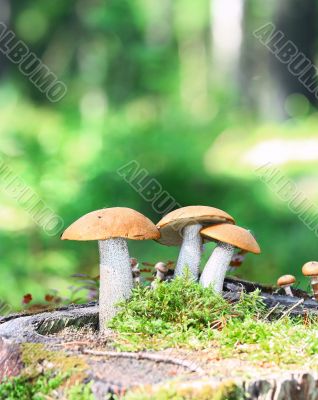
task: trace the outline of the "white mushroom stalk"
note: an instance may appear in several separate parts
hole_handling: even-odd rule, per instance
[[[229,244],[222,242],[217,242],[217,246],[212,253],[204,269],[200,278],[200,282],[203,287],[212,287],[216,293],[222,293],[224,279],[234,253],[235,247]]]
[[[99,323],[100,331],[102,332],[106,330],[106,323],[118,312],[117,303],[130,297],[133,286],[133,280],[127,243],[125,239],[121,238],[113,238],[115,239],[99,240],[100,264],[100,284],[99,307]]]
[[[86,241],[97,240],[99,244],[100,260],[100,303],[99,301],[100,314],[99,323],[101,332],[105,332],[106,328],[106,323],[115,315],[118,308],[117,303],[129,298],[131,294],[133,286],[133,273],[126,240],[159,240],[160,234],[155,225],[146,217],[137,211],[126,207],[111,207],[93,211],[84,215],[71,224],[63,233],[61,237],[62,240],[69,240]],[[133,264],[137,264],[137,260],[133,259]],[[136,276],[138,271],[134,271]],[[139,269],[137,265],[134,266]]]
[[[198,206],[186,206],[172,211],[166,215],[156,224],[160,232],[160,238],[157,240],[162,244],[169,246],[181,246],[180,251],[175,270],[174,277],[183,276],[186,267],[189,271],[189,275],[194,281],[198,281],[200,263],[202,251],[202,244],[201,231],[202,226],[210,226],[216,224],[221,224],[225,223],[234,224],[234,220],[230,215],[223,211],[213,207],[196,205]]]
[[[200,235],[200,231],[202,228],[202,224],[196,224],[192,225],[184,226],[182,233],[183,239],[180,251],[175,270],[174,276],[182,276],[186,268],[190,269],[189,270],[190,277],[196,281],[198,280],[200,263],[202,251],[202,239]]]
[[[285,292],[287,296],[289,296],[294,297],[292,292],[291,289],[291,285],[285,285],[287,286],[283,286]]]
[[[235,248],[241,249],[241,252],[251,252],[255,254],[260,254],[261,250],[253,235],[252,235],[250,231],[236,225],[225,223],[212,225],[201,230],[201,235],[206,239],[215,241],[217,245],[209,259],[204,269],[199,282],[205,287],[212,286],[216,293],[222,293],[224,278],[233,256]]]

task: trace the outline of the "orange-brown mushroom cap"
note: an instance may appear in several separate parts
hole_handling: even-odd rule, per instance
[[[166,215],[157,223],[157,227],[160,231],[161,236],[158,241],[162,244],[170,246],[176,246],[181,245],[183,239],[182,236],[182,230],[186,225],[200,224],[204,226],[222,222],[235,223],[234,219],[227,213],[219,209],[208,206],[187,206],[174,210]]]
[[[277,284],[278,286],[282,286],[291,285],[296,282],[296,280],[295,276],[291,275],[284,275],[279,278],[278,277]]]
[[[99,240],[104,240],[112,238],[123,238],[135,240],[159,239],[160,233],[154,224],[146,217],[140,213],[132,209],[123,207],[115,207],[111,208],[107,208],[94,211],[87,214],[78,219],[65,230],[61,237],[62,240],[76,240],[80,241]]]
[[[317,276],[318,274],[318,262],[316,261],[312,261],[305,263],[302,268],[302,271],[303,275],[308,276]]]
[[[223,224],[213,225],[202,229],[200,232],[202,236],[206,239],[219,241],[230,244],[233,246],[252,253],[259,254],[261,251],[259,246],[253,235],[247,230],[241,227],[234,225],[225,223]]]

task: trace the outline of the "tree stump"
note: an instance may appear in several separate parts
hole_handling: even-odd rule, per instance
[[[68,327],[82,328],[88,325],[97,332],[98,322],[98,304],[93,302],[85,305],[75,305],[30,315],[27,311],[21,314],[15,314],[0,318],[0,381],[7,377],[21,376],[29,365],[25,360],[34,357],[35,364],[41,364],[41,368],[60,368],[64,356],[68,364],[80,366],[80,379],[84,382],[92,382],[92,390],[96,399],[104,399],[106,393],[121,394],[128,390],[132,390],[141,385],[147,387],[150,392],[176,386],[176,392],[194,392],[193,398],[199,398],[200,390],[211,390],[211,395],[219,390],[228,390],[228,384],[239,391],[242,399],[269,400],[318,400],[318,377],[311,371],[297,371],[293,372],[283,371],[279,374],[269,376],[256,373],[257,378],[253,381],[242,378],[228,378],[223,374],[216,375],[200,361],[190,361],[191,354],[177,355],[172,356],[164,352],[148,352],[150,356],[138,354],[114,354],[113,348],[103,352],[86,351],[94,343],[95,339],[88,340],[86,345],[80,342],[71,342],[52,335]],[[267,307],[281,314],[287,311],[292,315],[318,314],[317,302],[313,300],[303,291],[294,291],[295,297],[286,296],[275,292],[272,288],[253,283],[235,279],[227,278],[224,285],[224,296],[231,301],[238,300],[243,290],[249,292],[259,289]],[[43,363],[46,354],[50,355],[50,363]],[[174,383],[176,377],[179,383]],[[26,357],[26,348],[29,353]]]

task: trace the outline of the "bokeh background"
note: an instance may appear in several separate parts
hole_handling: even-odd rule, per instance
[[[239,273],[241,277],[271,284],[283,273],[294,273],[303,288],[308,284],[301,274],[303,262],[318,259],[318,238],[254,170],[269,161],[286,177],[292,180],[308,201],[315,205],[318,198],[317,172],[318,160],[318,117],[314,95],[306,89],[270,51],[255,38],[252,32],[271,21],[315,64],[317,60],[317,2],[294,0],[269,1],[251,0],[76,0],[24,0],[18,1],[0,0],[0,19],[68,86],[67,96],[53,104],[4,55],[0,55],[0,152],[7,163],[64,221],[66,227],[83,214],[102,207],[125,206],[135,208],[156,222],[162,217],[143,196],[117,174],[118,169],[133,159],[153,178],[181,205],[202,204],[222,208],[235,217],[238,224],[253,231],[262,248],[261,256],[249,255]],[[19,308],[23,294],[30,293],[40,301],[49,288],[66,293],[73,273],[98,274],[98,255],[96,242],[61,242],[58,234],[50,237],[2,187],[0,194],[0,298]],[[141,261],[176,259],[179,249],[166,247],[153,242],[129,242],[131,254]],[[204,254],[203,264],[209,254],[210,246]]]

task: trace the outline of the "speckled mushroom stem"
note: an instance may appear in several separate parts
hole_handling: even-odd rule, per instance
[[[292,292],[291,289],[291,285],[287,285],[283,286],[283,287],[286,295],[289,296],[294,297]]]
[[[175,270],[174,276],[182,276],[184,271],[185,267],[189,267],[189,272],[192,276],[195,281],[198,281],[200,263],[202,250],[202,239],[200,235],[200,231],[203,225],[197,224],[185,226],[182,232],[183,240],[180,251]]]
[[[200,282],[203,287],[207,287],[211,286],[216,293],[222,293],[224,279],[229,265],[231,261],[235,249],[232,245],[225,243],[221,242],[217,242],[217,246],[212,253],[201,275]]]
[[[100,281],[99,304],[99,322],[100,332],[106,331],[106,323],[115,315],[118,309],[116,306],[117,303],[130,297],[133,286],[133,280],[127,243],[125,239],[119,238],[113,238],[115,239],[101,240],[99,242],[100,262]]]
[[[314,299],[318,301],[318,276],[312,276],[311,279],[311,283]]]

